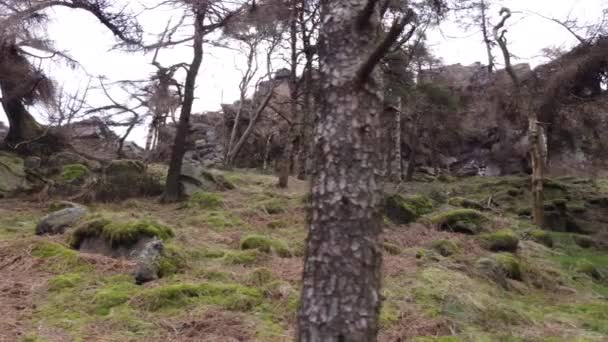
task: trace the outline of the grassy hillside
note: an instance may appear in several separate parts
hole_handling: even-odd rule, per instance
[[[48,213],[47,204],[17,200],[1,200],[0,209],[0,341],[291,341],[294,332],[305,239],[306,184],[301,181],[285,192],[274,187],[275,178],[251,173],[224,173],[237,189],[223,192],[199,194],[186,203],[167,206],[152,200],[129,200],[122,203],[89,205],[93,215],[115,222],[150,222],[171,228],[173,237],[168,236],[166,256],[161,260],[162,279],[140,286],[133,284],[134,262],[78,252],[69,247],[73,233],[52,237],[36,237],[33,230],[39,218]],[[608,233],[608,209],[604,206],[608,195],[608,182],[565,178],[548,181],[546,210],[553,214],[558,232],[540,231],[530,224],[525,178],[509,177],[442,181],[386,186],[398,195],[392,205],[400,209],[385,218],[384,289],[385,302],[381,316],[381,341],[608,341],[608,248],[604,242]],[[399,221],[397,216],[406,212],[405,221]]]

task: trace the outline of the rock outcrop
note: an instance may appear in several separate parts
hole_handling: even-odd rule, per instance
[[[50,234],[48,235],[63,234],[67,228],[75,226],[89,211],[83,207],[75,207],[73,208],[67,208],[56,211],[42,218],[36,227],[36,235],[43,235]]]

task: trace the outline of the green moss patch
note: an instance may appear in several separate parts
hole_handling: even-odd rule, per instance
[[[286,243],[280,240],[270,238],[265,236],[257,235],[251,235],[246,237],[242,240],[240,245],[242,250],[247,250],[256,249],[262,252],[271,254],[275,253],[282,257],[291,257],[292,253]]]
[[[448,204],[455,207],[467,208],[468,209],[483,210],[484,206],[479,203],[479,202],[462,197],[453,197],[448,200]]]
[[[486,216],[477,210],[469,209],[456,209],[434,214],[428,218],[428,222],[439,227],[442,230],[455,232],[474,235],[474,234],[478,234],[486,230],[485,225],[491,221]]]
[[[521,265],[519,261],[513,254],[507,253],[501,253],[494,256],[498,264],[508,278],[516,280],[522,280],[523,274]]]
[[[441,255],[445,257],[447,257],[458,253],[460,250],[459,246],[454,242],[449,240],[437,240],[439,241],[434,241],[431,245],[431,247]]]
[[[547,247],[552,248],[554,245],[553,237],[547,232],[543,230],[537,229],[529,231],[525,235],[531,239],[531,240],[546,246]]]
[[[263,295],[259,290],[241,285],[235,284],[209,283],[201,284],[178,284],[159,287],[146,290],[135,297],[133,301],[137,307],[152,311],[156,311],[169,308],[181,308],[196,303],[209,304],[218,306],[228,310],[243,311],[247,311],[251,310],[262,303]]]
[[[387,197],[384,202],[384,209],[386,215],[390,221],[396,224],[407,224],[415,221],[420,217],[433,211],[433,201],[426,197],[418,195],[405,197],[398,194],[395,194]]]
[[[599,280],[598,281],[603,279],[603,275],[597,267],[591,262],[587,260],[581,260],[576,263],[574,271],[577,273],[584,274],[590,277],[595,280]]]
[[[66,182],[72,182],[79,181],[85,178],[90,172],[87,166],[80,164],[72,164],[63,166],[60,176],[61,179]]]
[[[113,247],[124,246],[131,246],[146,237],[151,238],[156,237],[165,240],[174,236],[173,232],[170,228],[155,222],[147,221],[140,221],[121,223],[110,221],[104,218],[96,218],[84,223],[75,229],[70,238],[70,246],[76,249],[78,249],[83,241],[88,238],[100,237],[107,242]]]
[[[510,230],[501,230],[494,232],[480,235],[479,240],[482,247],[488,250],[496,252],[502,251],[507,252],[516,252],[519,242],[519,240],[515,234]]]
[[[217,209],[223,206],[223,200],[221,196],[216,193],[202,192],[197,192],[190,196],[186,203],[186,207],[190,208],[207,209]]]
[[[87,271],[91,269],[90,265],[83,260],[79,255],[77,251],[70,249],[63,245],[52,242],[39,242],[32,248],[32,256],[45,260],[48,265],[47,268],[55,273],[60,273],[82,271]]]

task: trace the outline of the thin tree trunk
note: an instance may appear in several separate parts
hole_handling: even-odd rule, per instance
[[[230,152],[229,152],[227,160],[228,165],[232,165],[241,149],[244,144],[252,132],[254,127],[262,113],[264,111],[273,95],[274,91],[274,85],[269,91],[269,92],[258,107],[254,115],[250,120],[248,126]]]
[[[413,179],[414,174],[416,166],[416,162],[418,145],[418,140],[414,133],[413,132],[411,136],[410,149],[411,149],[410,154],[408,160],[408,168],[407,166],[405,181],[410,183]]]
[[[290,26],[290,34],[291,56],[290,65],[291,69],[290,76],[290,112],[292,120],[286,139],[287,139],[283,152],[279,166],[279,171],[278,188],[287,188],[291,171],[292,158],[294,147],[294,142],[300,129],[300,125],[302,124],[301,111],[299,111],[297,102],[298,98],[297,75],[297,13],[296,9],[298,1],[292,0],[292,12]]]
[[[487,10],[487,6],[484,0],[481,0],[480,7],[481,5],[481,11],[482,21],[481,25],[484,42],[486,49],[488,60],[488,70],[490,74],[493,72],[494,66],[494,57],[492,53],[492,42],[491,42],[488,30],[488,25],[486,12]]]
[[[540,227],[544,227],[544,203],[543,180],[544,169],[542,148],[541,143],[541,131],[535,114],[531,114],[529,117],[529,136],[531,152],[532,174],[532,196],[533,220],[536,225]],[[533,113],[535,112],[529,109],[529,113]]]
[[[243,105],[245,98],[245,94],[241,91],[239,106],[236,113],[231,133],[226,150],[225,161],[225,166],[232,165],[233,160],[230,160],[229,155],[233,148],[237,133],[238,127],[241,117]]]
[[[189,129],[189,124],[194,98],[194,93],[196,78],[202,62],[203,56],[203,33],[202,29],[204,18],[205,9],[199,9],[195,15],[195,27],[193,47],[194,51],[193,61],[188,69],[185,86],[184,100],[182,106],[174,144],[172,150],[171,159],[167,178],[165,191],[163,197],[163,201],[168,202],[172,202],[180,200],[182,196],[182,191],[180,183],[181,170],[186,146],[186,140]]]
[[[263,169],[264,171],[267,170],[268,165],[268,161],[270,152],[270,145],[272,141],[273,134],[270,134],[267,139],[266,141],[264,153],[263,162]]]
[[[527,99],[522,96],[522,89],[520,81],[511,63],[511,55],[508,49],[506,37],[505,39],[506,30],[501,31],[504,27],[506,22],[512,15],[511,11],[507,8],[503,8],[500,12],[502,19],[493,29],[494,38],[501,49],[505,63],[505,68],[514,85],[514,91],[513,98],[515,102],[527,116],[528,120],[528,129],[529,145],[532,168],[531,201],[532,206],[533,222],[540,227],[544,227],[544,199],[543,186],[544,170],[542,150],[541,132],[539,128],[537,113],[533,107],[531,99]]]
[[[367,0],[333,0],[322,2],[322,25],[319,44],[320,72],[319,120],[315,129],[315,172],[312,180],[310,225],[303,276],[301,307],[299,315],[298,342],[373,342],[377,340],[379,310],[381,305],[380,285],[382,260],[380,235],[382,230],[379,211],[380,193],[376,180],[379,158],[379,120],[382,110],[382,84],[376,72],[371,73],[372,80],[362,85],[353,80],[369,78],[352,66],[367,66],[376,51],[380,19],[377,9],[372,10],[370,21],[364,25],[356,25],[366,7]]]
[[[400,97],[397,110],[395,114],[394,129],[395,134],[394,139],[394,145],[392,163],[392,175],[395,181],[400,182],[402,181],[402,161],[401,138],[401,117],[402,113],[403,101]]]

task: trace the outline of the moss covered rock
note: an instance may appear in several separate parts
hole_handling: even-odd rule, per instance
[[[453,197],[448,200],[448,204],[455,207],[459,207],[478,210],[484,210],[484,206],[479,203],[479,202],[462,197]]]
[[[0,151],[0,197],[7,196],[24,189],[30,188],[26,179],[24,163],[23,159],[14,154]]]
[[[286,243],[280,240],[270,238],[265,236],[257,235],[251,235],[246,237],[242,240],[240,245],[242,250],[249,250],[256,249],[264,253],[272,254],[276,253],[279,257],[291,257],[292,253]]]
[[[414,222],[420,217],[431,212],[432,212],[433,206],[432,200],[423,196],[410,196],[406,197],[396,194],[387,197],[384,202],[384,208],[386,216],[388,217],[390,221],[396,224],[406,224]]]
[[[77,227],[70,236],[69,243],[72,248],[94,253],[98,253],[115,257],[137,257],[145,247],[147,243],[154,239],[166,240],[173,237],[173,232],[170,228],[155,222],[149,221],[115,222],[101,217],[91,219]]]
[[[162,181],[153,175],[148,174],[145,166],[142,162],[133,160],[114,160],[109,165],[104,168],[102,176],[96,187],[95,195],[96,199],[104,201],[122,200],[134,197],[159,195],[163,192],[164,188]]]
[[[502,230],[494,232],[483,234],[478,238],[482,247],[488,250],[496,252],[502,251],[503,252],[516,252],[519,242],[518,237],[510,230]]]
[[[87,166],[80,164],[70,164],[62,167],[62,171],[61,172],[60,177],[62,181],[71,183],[83,181],[88,175],[90,172]]]
[[[550,248],[554,247],[554,242],[552,236],[547,232],[543,230],[537,229],[533,230],[526,233],[526,236],[530,238],[531,240]]]
[[[437,240],[439,241],[434,241],[431,246],[431,247],[441,255],[445,257],[447,257],[458,253],[460,250],[459,246],[454,242],[449,240]]]
[[[477,210],[469,209],[456,209],[438,213],[428,218],[428,223],[438,226],[438,228],[442,230],[473,235],[486,231],[485,225],[489,223],[490,220],[483,214]]]
[[[603,276],[599,269],[592,263],[586,260],[582,260],[578,262],[577,262],[574,269],[575,272],[586,275],[590,277],[595,280],[602,280]]]
[[[491,256],[482,258],[477,261],[476,267],[481,273],[505,288],[508,286],[506,280],[507,279],[511,279],[521,281],[523,278],[523,274],[521,265],[518,259],[512,253],[501,253]]]

